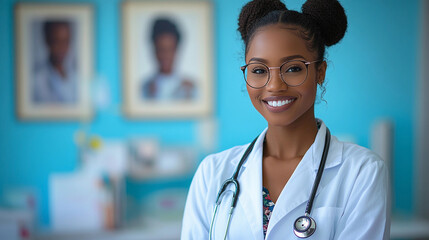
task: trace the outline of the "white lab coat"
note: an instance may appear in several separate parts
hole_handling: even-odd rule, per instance
[[[315,198],[311,215],[315,219],[317,226],[316,231],[309,239],[326,240],[330,239],[349,240],[374,240],[389,239],[390,225],[390,208],[388,174],[385,163],[376,154],[365,148],[353,144],[341,142],[336,138],[332,136],[324,172]],[[182,226],[181,240],[197,240],[208,239],[208,234],[214,211],[215,202],[219,189],[224,181],[231,177],[237,165],[248,145],[235,147],[209,156],[202,161],[194,177],[188,194]],[[298,239],[293,232],[293,226],[295,219],[304,214],[319,164],[323,150],[326,130],[326,126],[322,123],[314,142],[300,162],[279,196],[272,213],[267,231],[266,239]],[[240,171],[238,178],[240,185],[240,192],[237,205],[232,217],[228,233],[228,239],[263,240],[262,165],[263,141],[266,129],[260,135],[251,153]],[[223,199],[214,222],[214,240],[223,239],[232,195],[232,184],[223,195]]]

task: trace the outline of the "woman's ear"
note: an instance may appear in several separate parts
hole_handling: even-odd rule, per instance
[[[325,80],[325,76],[327,67],[327,65],[326,61],[322,61],[322,63],[318,66],[317,73],[317,84],[323,84],[324,80]]]

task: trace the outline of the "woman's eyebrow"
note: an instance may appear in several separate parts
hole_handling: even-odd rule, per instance
[[[281,62],[285,62],[290,60],[299,59],[306,59],[301,55],[292,55],[290,56],[289,56],[281,58]],[[262,58],[254,57],[249,60],[249,62],[255,61],[265,63],[269,62],[266,59]]]
[[[281,62],[285,62],[290,60],[299,59],[306,59],[301,55],[291,55],[293,56],[288,56],[281,59]]]
[[[260,62],[267,63],[267,60],[266,60],[262,58],[258,58],[254,57],[255,58],[252,58],[248,61],[250,62],[255,61]]]

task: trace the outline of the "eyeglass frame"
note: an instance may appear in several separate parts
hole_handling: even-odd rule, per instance
[[[312,64],[313,63],[324,61],[323,59],[319,60],[311,61],[297,59],[295,60],[290,60],[283,63],[278,67],[269,67],[265,64],[261,62],[256,63],[261,64],[265,66],[268,70],[268,79],[264,85],[260,87],[254,87],[249,84],[246,78],[245,69],[251,64],[257,64],[253,62],[252,62],[242,66],[239,68],[242,70],[245,81],[248,86],[255,89],[260,89],[264,87],[269,83],[271,76],[271,69],[281,69],[285,64],[298,61],[304,63],[306,67],[306,76],[304,80],[300,84],[296,85],[291,85],[286,82],[283,78],[281,72],[279,72],[280,78],[288,87],[296,87],[302,85],[306,80],[308,76],[308,65]]]

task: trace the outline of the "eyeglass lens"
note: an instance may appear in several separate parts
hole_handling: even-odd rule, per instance
[[[287,85],[292,86],[297,86],[301,84],[306,80],[307,74],[307,68],[305,63],[301,61],[290,61],[285,63],[280,67],[279,72],[281,78]],[[244,76],[246,81],[249,86],[256,88],[261,88],[265,86],[268,82],[271,75],[276,73],[268,68],[265,64],[259,63],[249,63],[244,71]]]

